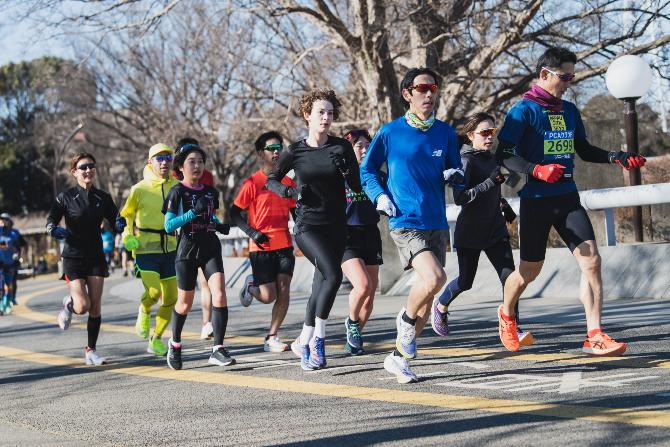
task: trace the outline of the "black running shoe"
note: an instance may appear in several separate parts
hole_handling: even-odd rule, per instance
[[[212,353],[209,359],[208,363],[211,364],[221,366],[228,366],[236,364],[236,359],[231,358],[229,354],[224,347],[220,347]]]
[[[168,345],[167,363],[171,369],[176,370],[182,370],[181,347],[177,347],[173,346],[172,338],[170,338]]]

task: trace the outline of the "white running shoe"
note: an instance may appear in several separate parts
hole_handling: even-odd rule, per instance
[[[86,364],[88,365],[92,365],[99,366],[107,363],[106,358],[102,357],[101,356],[97,354],[96,350],[91,350],[86,353]]]
[[[69,328],[72,318],[72,313],[68,310],[67,306],[72,299],[72,298],[69,294],[63,298],[63,306],[57,317],[58,323],[62,330],[66,330]],[[88,354],[87,357],[88,360]]]
[[[209,321],[203,325],[201,332],[201,340],[209,339],[213,337],[213,328],[212,323]]]
[[[409,362],[408,358],[395,356],[392,352],[384,361],[384,367],[386,371],[396,375],[398,383],[404,384],[407,383],[413,383],[418,382],[418,378],[411,370],[409,366]]]
[[[265,340],[264,349],[265,352],[283,352],[289,350],[289,346],[280,341],[276,335],[270,337],[266,336]]]
[[[248,292],[248,288],[253,285],[253,275],[248,275],[245,279],[245,283],[239,293],[239,297],[241,304],[245,307],[249,306],[253,300],[253,296]]]

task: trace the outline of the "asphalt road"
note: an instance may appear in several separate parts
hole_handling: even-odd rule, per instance
[[[343,348],[347,293],[338,298],[327,328],[327,369],[309,373],[302,371],[293,353],[264,353],[261,347],[271,309],[256,302],[247,310],[240,307],[236,290],[228,290],[231,314],[225,343],[239,363],[231,368],[207,365],[212,342],[198,340],[203,318],[196,304],[186,323],[184,371],[170,371],[164,359],[147,353],[145,343],[134,332],[141,282],[116,275],[107,280],[103,300],[103,326],[97,350],[111,362],[105,367],[86,367],[83,360],[86,343],[85,317],[77,316],[69,331],[60,331],[55,318],[66,290],[64,282],[28,280],[19,284],[19,303],[14,314],[0,318],[0,445],[58,446],[109,445],[201,446],[206,445],[531,445],[670,445],[670,351],[667,301],[606,300],[606,333],[629,344],[626,356],[616,359],[591,358],[580,354],[586,329],[576,301],[522,302],[523,329],[534,334],[535,344],[516,353],[507,352],[499,341],[495,319],[497,302],[489,298],[468,298],[452,308],[450,336],[441,339],[428,327],[419,339],[419,357],[411,363],[421,382],[403,386],[383,369],[383,361],[395,341],[394,318],[404,299],[378,297],[373,317],[363,332],[370,355],[351,358]],[[302,325],[305,294],[297,294],[279,336],[286,340],[298,335]]]

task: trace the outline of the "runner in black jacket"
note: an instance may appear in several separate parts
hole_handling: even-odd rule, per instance
[[[71,173],[77,180],[77,185],[59,194],[51,209],[47,221],[47,233],[54,238],[66,240],[62,255],[63,269],[63,278],[67,281],[70,292],[63,300],[63,307],[58,316],[58,324],[64,331],[69,327],[73,312],[81,315],[89,313],[87,326],[88,334],[88,343],[85,363],[97,365],[105,364],[107,360],[96,353],[96,345],[101,323],[101,300],[104,278],[109,276],[107,263],[104,254],[100,228],[103,218],[109,222],[110,226],[120,233],[126,225],[126,219],[119,216],[119,212],[110,195],[94,187],[93,183],[96,173],[94,156],[86,153],[81,153],[74,156],[71,162]],[[64,216],[66,229],[57,226]]]
[[[517,216],[501,194],[501,186],[506,180],[497,164],[491,151],[496,139],[495,119],[486,113],[476,113],[468,118],[459,133],[459,142],[462,146],[460,151],[467,182],[466,187],[454,191],[455,204],[462,207],[457,220],[453,244],[457,251],[459,266],[459,276],[448,284],[442,295],[434,300],[431,318],[433,329],[439,335],[446,336],[449,332],[447,317],[448,307],[455,298],[472,287],[477,270],[480,253],[484,251],[497,272],[504,289],[507,278],[515,269],[506,221],[512,223]],[[533,344],[532,334],[519,330],[519,340],[525,345]],[[517,306],[516,317],[519,315]]]
[[[292,345],[292,351],[302,359],[302,369],[311,370],[326,366],[325,353],[325,325],[342,280],[341,262],[347,242],[345,180],[351,190],[358,192],[362,191],[358,166],[352,146],[347,140],[327,135],[333,119],[337,119],[341,105],[333,90],[315,89],[306,94],[300,99],[300,114],[309,127],[309,137],[290,146],[280,156],[268,177],[266,186],[281,197],[291,197],[297,200],[297,219],[294,230],[297,246],[315,267],[311,298],[308,303],[303,331]],[[281,181],[292,168],[295,172],[297,188],[282,184]]]

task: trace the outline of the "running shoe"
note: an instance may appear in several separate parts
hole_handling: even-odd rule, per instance
[[[174,370],[182,370],[181,347],[175,347],[173,344],[172,338],[169,339],[168,345],[167,362],[169,367]]]
[[[204,324],[201,331],[201,337],[199,337],[203,340],[213,338],[213,328],[212,323],[209,321],[205,323]]]
[[[517,326],[517,332],[519,340],[520,346],[529,346],[533,344],[534,343],[534,339],[531,333],[529,332],[525,332],[522,330]]]
[[[12,313],[13,309],[11,305],[6,296],[3,299],[4,308],[4,312],[7,316],[8,315],[11,313]]]
[[[147,352],[152,353],[158,356],[163,356],[167,354],[168,350],[165,346],[160,338],[150,338],[147,350]]]
[[[138,315],[136,323],[136,331],[138,335],[141,339],[145,339],[149,337],[150,331],[150,324],[151,314],[146,314],[143,310],[141,305],[139,308]]]
[[[96,350],[90,350],[86,352],[86,364],[88,365],[92,365],[99,366],[107,363],[106,358],[102,357],[101,356],[97,354]]]
[[[264,351],[267,352],[283,352],[288,350],[289,346],[285,344],[278,339],[277,334],[272,336],[265,336]]]
[[[69,328],[72,318],[72,313],[68,310],[67,306],[72,300],[71,296],[69,295],[63,298],[63,306],[57,317],[58,323],[62,330],[66,330]]]
[[[127,277],[128,276],[128,272],[126,271],[124,271],[123,276],[123,277]]]
[[[357,348],[361,348],[363,344],[360,329],[359,323],[352,323],[348,316],[345,320],[346,335],[347,343],[350,347]]]
[[[592,337],[587,336],[583,346],[583,353],[599,356],[619,356],[624,354],[627,348],[626,344],[622,342],[618,343],[614,340],[610,338],[607,334],[601,332]]]
[[[231,357],[224,347],[220,346],[218,349],[214,350],[211,355],[209,359],[208,363],[219,366],[230,366],[235,364],[236,360]]]
[[[245,307],[249,306],[253,300],[253,296],[248,292],[248,288],[253,285],[253,275],[248,275],[245,279],[244,285],[239,293],[239,297],[241,304]]]
[[[322,368],[326,368],[325,347],[325,339],[321,338],[315,336],[309,343],[310,354],[309,355],[309,362],[315,369]]]
[[[387,356],[384,362],[384,367],[386,371],[396,375],[398,383],[404,384],[407,383],[413,383],[418,382],[418,378],[411,370],[409,366],[409,362],[408,358],[396,356],[392,353]]]
[[[398,333],[396,343],[396,347],[401,354],[405,357],[411,359],[416,358],[415,326],[405,322],[402,317],[406,310],[403,306],[398,315],[396,321]]]
[[[16,299],[14,294],[12,294],[11,299],[10,297],[11,303],[14,306],[18,305],[17,304]]]
[[[446,336],[449,334],[448,317],[449,314],[448,311],[443,313],[438,310],[439,298],[435,298],[433,304],[431,319],[431,322],[434,332],[441,336]]]
[[[349,342],[346,342],[345,347],[351,354],[351,356],[356,356],[365,355],[367,354],[365,350],[361,347],[354,347],[349,344]]]
[[[502,342],[507,349],[511,351],[518,351],[520,348],[519,338],[516,327],[516,321],[509,322],[503,318],[503,310],[502,312],[503,305],[501,304],[498,309],[499,323],[499,335]]]
[[[295,355],[301,359],[301,369],[309,371],[313,370],[318,369],[312,366],[309,360],[310,356],[310,349],[308,344],[304,345],[300,344],[299,337],[291,344],[291,349]]]

